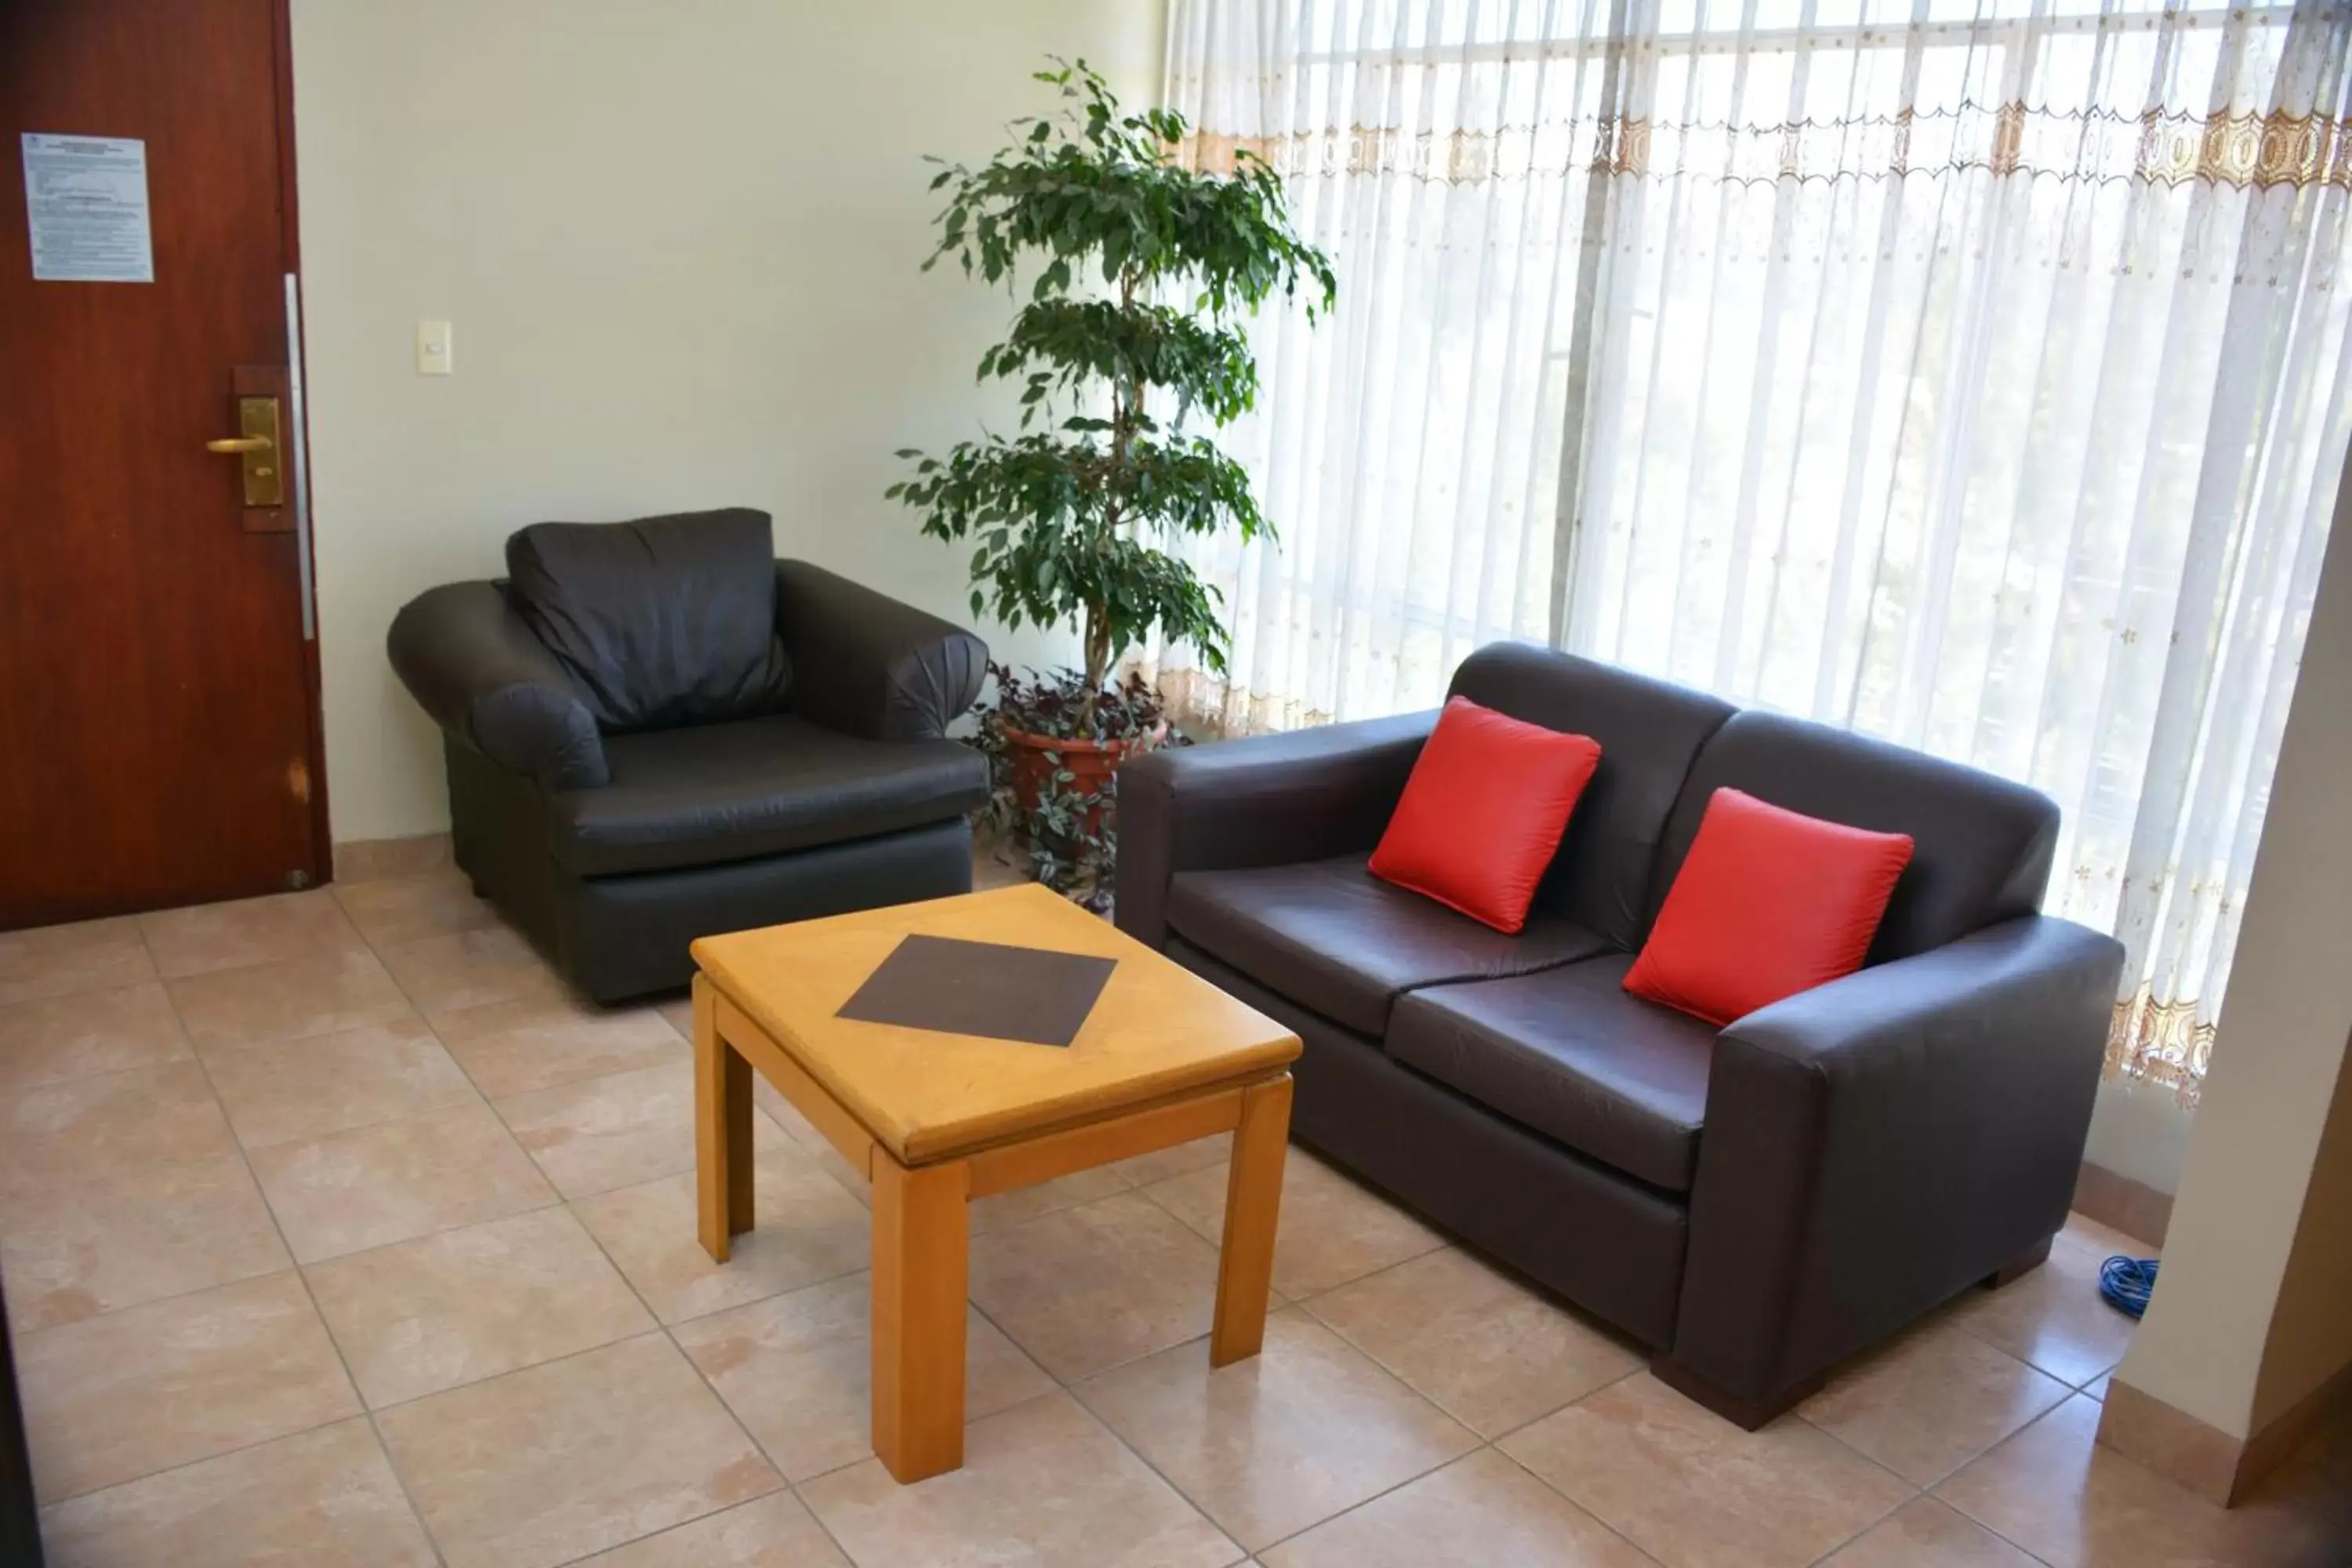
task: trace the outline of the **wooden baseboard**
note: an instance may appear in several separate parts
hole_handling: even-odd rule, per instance
[[[365,881],[430,871],[452,863],[451,836],[446,832],[405,837],[340,842],[333,845],[333,879],[341,882]]]
[[[2152,1249],[2160,1249],[2168,1231],[2173,1203],[2172,1195],[2087,1161],[2081,1165],[2073,1201],[2074,1210],[2147,1245]]]
[[[2336,1409],[2352,1403],[2352,1364],[2347,1364],[2287,1411],[2245,1439],[2237,1439],[2119,1379],[2111,1379],[2096,1438],[2101,1444],[2208,1500],[2226,1507],[2235,1505],[2277,1468]]]

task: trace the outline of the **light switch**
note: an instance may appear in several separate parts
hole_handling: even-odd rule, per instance
[[[426,375],[448,375],[453,370],[452,324],[445,321],[422,321],[417,324],[415,342],[417,374]]]

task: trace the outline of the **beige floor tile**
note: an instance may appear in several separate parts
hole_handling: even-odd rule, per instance
[[[1230,1157],[1231,1134],[1221,1133],[1118,1162],[1107,1168],[1120,1174],[1131,1186],[1142,1187],[1223,1163]]]
[[[57,1324],[284,1268],[287,1259],[268,1212],[259,1200],[200,1066],[190,1060],[40,1086],[0,1100],[0,1268],[7,1274],[10,1319],[23,1331]]]
[[[2112,1375],[2111,1372],[2102,1373],[2082,1387],[2081,1392],[2092,1398],[2104,1403]]]
[[[127,1163],[122,1173],[60,1185],[0,1203],[0,1273],[5,1276],[9,1319],[19,1333],[285,1269],[291,1260],[244,1160],[234,1152],[152,1163]]]
[[[45,1085],[0,1100],[0,1203],[88,1182],[106,1182],[159,1165],[234,1153],[236,1145],[200,1064],[190,1060]]]
[[[899,1487],[874,1458],[812,1483],[802,1489],[809,1507],[862,1568],[987,1568],[1017,1563],[1025,1568],[1224,1568],[1244,1555],[1213,1524],[1066,1395],[1059,1393],[973,1423],[968,1430],[964,1468],[911,1487]]]
[[[373,1249],[314,1266],[306,1271],[319,1307],[367,1404],[377,1409],[609,1343],[655,1327],[645,1309],[579,1222],[562,1208],[549,1208]]]
[[[871,1259],[868,1213],[819,1166],[814,1156],[798,1148],[777,1148],[755,1159],[755,1227],[735,1238],[728,1263],[714,1263],[699,1244],[695,1175],[690,1172],[593,1195],[571,1205],[649,1306],[665,1323],[680,1322],[863,1269]]]
[[[2146,1255],[2145,1245],[2076,1216],[2057,1238],[2048,1261],[2027,1275],[1996,1290],[1972,1289],[1952,1309],[1952,1319],[1986,1342],[2072,1386],[2091,1382],[2118,1363],[2128,1347],[2135,1321],[2097,1298],[2097,1270],[2107,1257],[2121,1253]]]
[[[496,1100],[598,1076],[691,1061],[690,1048],[654,1008],[602,1010],[566,995],[529,997],[437,1015],[436,1032],[485,1094]]]
[[[137,917],[142,935],[162,976],[176,978],[222,970],[305,959],[331,959],[365,945],[330,892],[322,889],[151,912]]]
[[[796,1482],[853,1462],[871,1453],[870,1281],[860,1273],[680,1325],[674,1337],[780,1468]],[[966,1415],[974,1420],[1051,1390],[1053,1383],[987,1321],[975,1313],[968,1319]]]
[[[1475,1448],[1476,1437],[1295,1307],[1270,1317],[1261,1355],[1211,1372],[1203,1345],[1185,1344],[1104,1374],[1077,1387],[1078,1394],[1106,1423],[1245,1548],[1257,1551]]]
[[[578,1568],[852,1568],[799,1499],[781,1490],[756,1500],[690,1522],[582,1561]]]
[[[502,925],[487,927],[382,947],[379,956],[413,1005],[437,1023],[446,1013],[524,997],[549,998],[566,995],[566,987],[519,933]]]
[[[49,1568],[432,1568],[436,1557],[367,1421],[353,1418],[159,1474],[56,1505],[43,1512],[42,1527]]]
[[[1315,1294],[1432,1250],[1444,1243],[1441,1235],[1296,1146],[1286,1158],[1274,1278],[1274,1289],[1293,1300]],[[1145,1193],[1213,1242],[1221,1238],[1228,1166],[1221,1163],[1145,1188]]]
[[[498,1109],[524,1148],[567,1198],[578,1198],[694,1168],[693,1071],[690,1060],[669,1065],[589,1079],[497,1100]],[[788,1142],[769,1118],[754,1109],[754,1148],[764,1150],[784,1147]]]
[[[293,1041],[215,1052],[207,1067],[213,1084],[242,1144],[256,1149],[389,1121],[478,1099],[466,1076],[420,1018],[407,1017],[385,1024]]]
[[[1129,1183],[1108,1166],[1082,1170],[1040,1184],[984,1197],[969,1205],[969,1226],[973,1236],[1006,1229],[1042,1216],[1129,1191]]]
[[[691,996],[679,996],[656,1004],[656,1009],[682,1038],[691,1042],[693,1034]]]
[[[199,1055],[208,1056],[219,1050],[313,1037],[394,1021],[413,1012],[404,995],[374,956],[362,950],[342,954],[215,972],[168,982],[167,990]]]
[[[872,1184],[868,1176],[851,1163],[827,1142],[803,1146],[814,1153],[820,1167],[863,1207],[870,1209],[872,1201]]]
[[[2070,1389],[1948,1321],[1939,1319],[1864,1357],[1799,1409],[1803,1418],[1917,1486],[1928,1488],[2069,1396]]]
[[[2041,1568],[2034,1558],[1930,1497],[1916,1498],[1823,1562],[1822,1568]]]
[[[2225,1511],[2095,1443],[2101,1405],[2077,1395],[1937,1487],[1937,1497],[2057,1568],[2320,1568],[2352,1557],[2352,1542],[2330,1542],[2324,1524],[2263,1500]]]
[[[1652,1560],[1498,1452],[1490,1448],[1474,1453],[1265,1551],[1261,1559],[1267,1568],[1655,1568]]]
[[[1121,1194],[973,1238],[970,1269],[971,1299],[1057,1379],[1071,1382],[1204,1334],[1212,1322],[1218,1260],[1216,1247],[1141,1196]]]
[[[299,1277],[290,1270],[163,1301],[156,1301],[26,1335],[15,1346],[37,1487],[44,1500],[72,1497],[357,1414],[358,1399]]]
[[[1785,1417],[1758,1433],[1743,1431],[1640,1373],[1506,1438],[1503,1448],[1551,1485],[1671,1568],[1801,1568],[1861,1531],[1906,1500],[1910,1487],[1802,1421]]]
[[[1523,1425],[1643,1366],[1644,1358],[1633,1346],[1478,1260],[1449,1247],[1316,1297],[1309,1311],[1465,1425],[1489,1438]]]
[[[308,1263],[554,1204],[558,1196],[488,1106],[475,1102],[376,1126],[257,1150],[250,1156],[256,1174],[298,1261]]]
[[[154,979],[156,973],[133,918],[126,917],[0,932],[0,1005],[124,985]]]
[[[366,941],[378,947],[392,946],[482,929],[500,923],[495,906],[473,894],[468,877],[453,866],[422,873],[334,885],[332,891],[349,919]]]
[[[188,1058],[193,1055],[161,984],[152,982],[0,1005],[0,1095],[42,1085]]]
[[[775,1490],[781,1479],[667,1339],[654,1333],[394,1407],[376,1417],[385,1443],[449,1568],[547,1568],[639,1538]]]

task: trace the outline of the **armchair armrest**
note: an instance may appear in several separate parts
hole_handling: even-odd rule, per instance
[[[778,630],[793,666],[793,708],[810,720],[831,729],[880,742],[935,739],[975,700],[986,672],[988,651],[978,637],[951,623],[807,563],[780,559],[776,563]]]
[[[2079,1169],[2124,954],[2113,938],[2063,920],[2032,915],[1994,925],[1939,949],[1870,968],[1759,1010],[1726,1027],[1716,1044],[1690,1213],[1690,1233],[1672,1363],[1675,1371],[1764,1415],[1805,1391],[1839,1361],[2026,1255],[2063,1226]]]
[[[1119,768],[1115,917],[1118,926],[1157,950],[1166,939],[1164,908],[1169,881],[1178,871],[1232,868],[1305,861],[1370,848],[1377,843],[1437,715],[1423,712],[1150,752]]]
[[[610,781],[599,728],[554,656],[538,640],[494,583],[472,582],[436,586],[411,601],[395,616],[387,636],[387,651],[394,669],[416,700],[446,732],[510,771],[529,775],[549,790],[600,786]]]

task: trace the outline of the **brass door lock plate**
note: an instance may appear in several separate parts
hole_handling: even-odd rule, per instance
[[[239,435],[205,442],[207,451],[240,457],[245,507],[268,509],[284,505],[283,453],[278,397],[268,395],[237,396]]]

